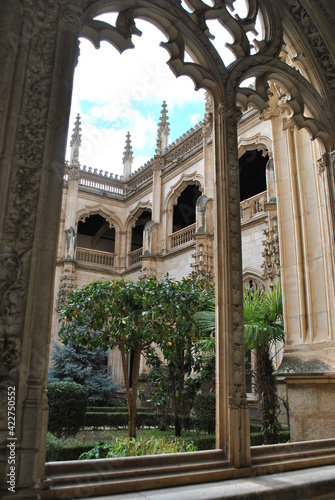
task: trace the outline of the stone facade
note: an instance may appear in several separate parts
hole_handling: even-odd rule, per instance
[[[287,380],[290,398],[305,381],[305,391],[315,412],[303,436],[326,437],[319,431],[328,429],[329,417],[324,411],[324,402],[332,391],[335,361],[334,320],[334,165],[335,133],[334,74],[335,48],[333,27],[334,7],[330,0],[261,0],[248,0],[249,9],[244,20],[232,15],[233,1],[223,0],[211,6],[199,1],[189,0],[186,5],[177,0],[128,0],[113,27],[94,19],[100,13],[120,10],[121,3],[115,0],[14,0],[0,3],[0,228],[1,276],[0,281],[1,435],[0,458],[1,498],[35,499],[44,476],[45,442],[47,424],[46,387],[55,263],[64,171],[64,158],[74,70],[78,56],[78,36],[86,36],[98,47],[101,40],[107,40],[121,52],[133,47],[131,37],[136,31],[136,18],[141,17],[159,27],[168,38],[164,45],[170,54],[169,66],[176,76],[189,75],[197,87],[205,88],[212,94],[213,104],[205,127],[212,130],[214,172],[207,197],[213,199],[214,255],[217,307],[217,446],[239,474],[250,474],[249,418],[243,373],[233,368],[243,365],[241,219],[240,214],[238,132],[243,135],[241,108],[255,107],[271,128],[276,186],[281,279],[284,293],[284,310],[287,339],[281,373]],[[206,23],[207,19],[216,19],[228,28],[234,40],[231,47],[236,59],[229,67],[225,66],[214,46]],[[15,390],[16,413],[15,448],[15,496],[9,489],[8,437],[8,392],[13,386]],[[68,270],[64,278],[63,292],[81,284],[70,260],[75,248],[75,225],[60,228],[67,231]],[[263,26],[259,39],[250,44],[247,33],[254,30],[257,8],[261,10]],[[301,400],[292,396],[291,413],[298,416]],[[134,194],[133,205],[129,204],[129,214],[135,221],[138,198]],[[253,76],[256,80],[254,89],[241,86],[242,81]],[[274,225],[268,228],[269,247],[275,244]],[[194,62],[184,62],[185,47]],[[156,181],[160,162],[158,157],[154,169]],[[154,199],[151,213],[156,222]],[[272,85],[275,92],[269,92],[268,81]],[[144,199],[150,203],[149,193]]]

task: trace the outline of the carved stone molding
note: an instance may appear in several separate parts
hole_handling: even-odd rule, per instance
[[[324,172],[325,170],[329,168],[330,164],[329,155],[328,153],[324,153],[317,161],[317,170],[319,175],[321,176]]]
[[[291,15],[306,37],[313,52],[320,65],[325,77],[334,96],[335,96],[335,62],[332,57],[325,42],[313,21],[303,6],[301,0],[284,0],[285,3]]]
[[[74,180],[79,182],[80,178],[80,168],[79,164],[72,164],[69,169],[68,174],[69,180]]]
[[[20,367],[21,347],[21,340],[17,337],[9,336],[5,335],[2,337],[0,337],[0,375],[1,385],[6,386],[13,380],[15,380],[18,371]]]
[[[59,312],[64,306],[70,293],[76,288],[77,277],[76,276],[75,269],[72,270],[68,268],[65,268],[62,275],[60,279],[60,283],[57,296],[56,307],[56,311]]]
[[[263,232],[266,238],[263,242],[264,250],[262,254],[264,261],[262,265],[263,271],[263,279],[269,280],[272,285],[275,279],[275,278],[280,276],[280,263],[279,244],[278,223],[277,219],[277,215],[271,215],[270,211],[268,219],[268,226]]]
[[[243,115],[242,110],[239,106],[235,106],[222,103],[221,102],[218,106],[218,111],[220,115],[221,116],[226,119],[228,119],[234,123],[235,125],[239,122]]]

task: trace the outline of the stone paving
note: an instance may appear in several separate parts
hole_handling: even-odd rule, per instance
[[[260,499],[267,500],[335,500],[335,466],[327,466],[283,473],[217,482],[147,491],[103,496],[91,498],[91,500],[133,500],[137,499],[148,500],[209,500],[213,499],[246,500]]]

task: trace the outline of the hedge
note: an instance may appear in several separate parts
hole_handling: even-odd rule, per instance
[[[127,412],[87,412],[85,422],[86,427],[108,427],[112,428],[127,427],[129,418]],[[136,424],[137,428],[144,427],[155,427],[163,428],[167,426],[171,426],[173,423],[173,416],[161,414],[158,415],[151,412],[137,411],[136,420]]]
[[[46,455],[46,462],[56,461],[60,461],[77,460],[81,454],[88,451],[92,448],[92,444],[88,444],[78,441],[70,444],[63,441],[59,439],[49,432],[48,431],[47,439],[47,443],[48,447]]]
[[[87,406],[87,401],[88,397],[86,389],[82,385],[72,382],[54,382],[47,385],[47,393],[49,412],[48,430],[57,437],[65,437],[76,434],[85,423],[85,418]]]

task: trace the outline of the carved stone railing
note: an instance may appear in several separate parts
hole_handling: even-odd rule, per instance
[[[128,182],[127,181],[127,186],[131,188],[137,188],[144,183],[153,178],[153,160],[148,161],[143,167],[141,167],[132,174]]]
[[[132,252],[128,254],[128,258],[129,266],[132,266],[140,263],[143,251],[143,248],[140,248],[140,249],[133,251]]]
[[[267,191],[263,192],[242,201],[240,205],[241,215],[241,223],[248,221],[254,217],[264,212],[264,205],[267,200]]]
[[[194,235],[196,228],[196,224],[192,224],[194,225],[187,226],[187,227],[175,232],[169,236],[170,244],[170,248],[171,250],[185,245],[193,241],[194,239]]]
[[[79,185],[93,188],[108,192],[122,195],[124,193],[124,189],[121,183],[118,179],[118,176],[108,172],[103,172],[103,170],[98,171],[97,169],[92,170],[92,168],[84,166],[80,171]]]
[[[203,137],[202,122],[195,127],[191,129],[168,147],[167,151],[164,156],[165,162],[166,165],[171,163],[197,147],[203,143]]]
[[[114,267],[114,261],[115,257],[112,253],[83,248],[81,247],[77,247],[76,256],[76,260],[78,261],[92,264],[107,267]]]
[[[114,175],[114,174],[103,170],[93,169],[90,167],[83,166],[79,172],[79,185],[84,186],[89,188],[93,188],[107,192],[123,195],[124,193],[124,184],[122,181],[122,176]],[[69,162],[65,162],[65,169],[64,180],[66,183],[69,179]]]

